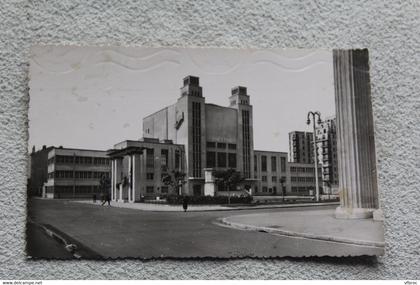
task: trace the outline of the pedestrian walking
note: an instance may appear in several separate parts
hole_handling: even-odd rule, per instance
[[[187,211],[189,199],[188,196],[184,196],[183,201],[183,207],[185,213]]]
[[[109,194],[105,194],[104,198],[102,202],[102,206],[106,204],[104,203],[108,203],[108,206],[112,206],[110,204],[111,198]]]

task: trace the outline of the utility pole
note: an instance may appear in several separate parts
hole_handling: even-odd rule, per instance
[[[316,132],[316,116],[318,116],[318,120],[317,123],[321,125],[321,114],[318,110],[314,112],[310,111],[307,115],[307,125],[310,125],[311,121],[311,117],[312,115],[313,131],[313,135],[314,155],[315,175],[315,179],[316,189],[315,188],[316,201],[319,202],[319,195],[320,195],[319,191],[318,170],[318,157],[317,153]]]

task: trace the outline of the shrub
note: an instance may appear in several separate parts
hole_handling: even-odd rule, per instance
[[[228,204],[228,197],[226,196],[217,196],[213,197],[211,196],[189,196],[189,200],[188,203],[190,204],[203,205],[226,204]],[[248,204],[252,202],[252,197],[250,196],[246,196],[236,197],[232,196],[230,199],[230,203],[233,204]],[[168,195],[166,198],[167,203],[170,204],[182,204],[183,200],[183,196],[172,195]]]

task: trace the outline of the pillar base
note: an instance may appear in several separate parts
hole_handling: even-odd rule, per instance
[[[373,220],[376,221],[384,221],[384,217],[382,209],[377,209],[373,211]]]
[[[340,206],[341,207],[337,207],[335,213],[335,217],[338,219],[369,219],[373,217],[373,213],[374,209],[364,208],[344,208]]]

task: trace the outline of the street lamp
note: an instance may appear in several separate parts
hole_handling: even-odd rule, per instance
[[[318,172],[318,158],[317,153],[316,134],[316,116],[318,116],[317,124],[321,124],[321,113],[317,111],[314,112],[310,111],[307,115],[307,125],[310,125],[311,121],[311,117],[312,115],[313,129],[313,136],[314,152],[315,172],[315,178],[316,186],[315,184],[316,190],[316,201],[318,202],[320,197],[319,196],[319,191]]]

